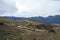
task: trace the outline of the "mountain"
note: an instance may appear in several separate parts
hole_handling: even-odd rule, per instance
[[[60,24],[60,15],[57,15],[53,16],[48,16],[47,19],[48,24],[49,23],[56,24]]]
[[[40,16],[36,17],[31,17],[27,18],[23,17],[17,17],[11,16],[13,17],[8,17],[9,19],[20,20],[38,20],[44,22],[50,23],[53,24],[60,24],[60,15],[56,15],[54,16],[43,17]]]

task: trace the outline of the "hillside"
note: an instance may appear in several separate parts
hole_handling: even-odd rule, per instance
[[[60,31],[60,27],[57,27],[57,26],[46,23],[40,21],[34,20],[12,20],[5,17],[1,17],[0,20],[0,40],[60,40],[60,33],[59,35]],[[57,35],[57,39],[56,37]]]

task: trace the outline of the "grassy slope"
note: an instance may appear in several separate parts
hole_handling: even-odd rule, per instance
[[[0,18],[1,21],[0,22],[3,22],[6,23],[6,24],[3,25],[0,25],[0,40],[60,40],[60,27],[57,27],[55,28],[56,33],[53,33],[53,32],[48,32],[49,31],[44,29],[43,31],[42,29],[38,29],[33,27],[34,27],[29,25],[30,27],[26,27],[26,25],[28,21],[30,23],[30,22],[35,25],[35,24],[40,24],[41,25],[42,22],[39,22],[39,21],[34,21],[34,20],[11,20],[6,18]],[[23,25],[23,27],[19,28],[16,27],[17,25]],[[48,26],[48,24],[46,25],[46,23],[43,23],[43,25],[45,25]],[[50,25],[49,26],[50,26]]]

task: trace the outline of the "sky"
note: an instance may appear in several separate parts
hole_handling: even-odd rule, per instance
[[[41,16],[46,17],[50,15],[60,15],[60,0],[0,0],[0,16],[10,16],[23,17],[28,17]]]

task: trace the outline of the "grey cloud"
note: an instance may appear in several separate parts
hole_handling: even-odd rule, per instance
[[[23,5],[23,4],[29,8],[30,8],[28,11],[28,13],[25,12],[21,13],[20,12],[15,14],[15,16],[26,16],[24,17],[29,16],[27,17],[32,16],[42,16],[55,15],[59,15],[60,13],[58,11],[60,8],[60,4],[59,0],[19,0],[19,3]]]
[[[15,4],[15,3],[10,1],[10,2],[6,0],[0,0],[0,14],[9,13],[13,13],[17,10]],[[7,1],[7,2],[6,3],[6,1]]]
[[[4,14],[4,15],[25,16],[26,17],[26,16],[29,17],[29,16],[48,16],[48,15],[58,15],[59,14],[60,15],[60,0],[16,0],[16,1],[19,1],[17,3],[19,2],[19,5],[18,4],[16,5],[15,3],[14,0],[12,1],[12,0],[0,0],[0,14]],[[23,6],[25,6],[30,9],[27,10],[27,13],[26,10],[22,10],[22,9],[20,9],[20,6],[24,7]],[[16,8],[19,9],[18,11],[16,10]],[[16,13],[14,13],[15,11]],[[14,14],[12,14],[13,12]],[[18,5],[18,6],[17,5]],[[18,7],[19,6],[19,7]],[[22,10],[22,11],[21,10]],[[17,11],[17,12],[16,12]],[[10,14],[11,13],[11,14]]]

